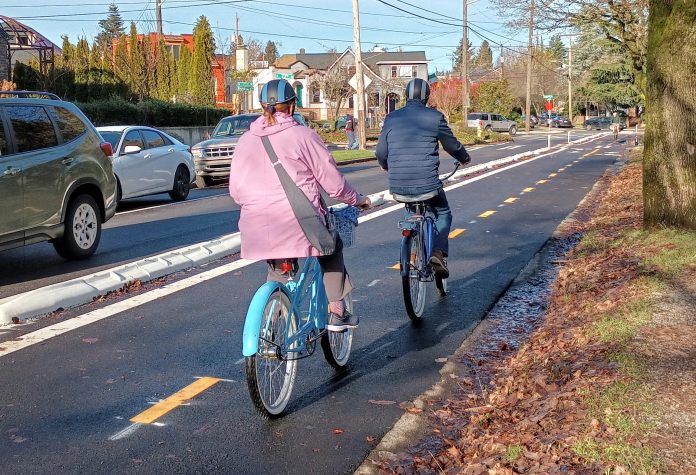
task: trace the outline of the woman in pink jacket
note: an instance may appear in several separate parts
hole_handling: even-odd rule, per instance
[[[326,216],[326,211],[321,207],[320,188],[333,198],[350,205],[369,208],[370,202],[350,185],[339,171],[325,144],[316,132],[297,123],[293,118],[296,96],[292,87],[286,80],[272,80],[262,88],[260,99],[264,112],[238,141],[231,163],[229,190],[231,196],[241,207],[239,226],[241,237],[241,256],[247,259],[266,260],[269,266],[268,279],[284,282],[288,277],[278,269],[279,261],[290,258],[317,256],[323,272],[330,313],[327,330],[340,331],[357,326],[359,318],[345,311],[342,299],[351,291],[352,286],[343,262],[342,245],[339,237],[335,253],[322,257],[306,237],[296,218],[279,179],[261,140],[262,135],[268,137],[279,161],[296,184],[312,202],[318,215]]]

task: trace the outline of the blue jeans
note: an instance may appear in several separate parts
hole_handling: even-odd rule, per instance
[[[444,256],[448,256],[448,237],[450,232],[452,220],[452,214],[444,191],[441,187],[438,191],[438,195],[426,201],[428,206],[427,213],[434,218],[434,233],[432,247],[433,250],[438,249],[442,251]],[[406,210],[406,218],[410,217],[413,213],[411,207],[407,205]]]
[[[346,130],[346,132],[348,140],[348,148],[350,149],[354,149],[358,147],[358,144],[356,139],[355,132],[353,131]]]

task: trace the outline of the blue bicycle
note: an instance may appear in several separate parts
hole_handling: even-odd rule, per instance
[[[402,240],[400,254],[400,268],[404,301],[408,316],[414,321],[420,321],[425,307],[426,293],[426,283],[434,281],[441,296],[447,296],[447,280],[436,276],[430,263],[434,229],[434,219],[428,209],[427,200],[436,196],[436,192],[416,196],[406,196],[394,195],[395,200],[406,204],[407,209],[412,213],[410,217],[398,223],[402,233]],[[460,164],[457,160],[454,170],[441,181],[444,181],[451,177],[458,169]]]
[[[301,273],[297,274],[299,267],[297,259],[285,259],[279,264],[280,271],[289,276],[288,283],[267,282],[258,289],[251,302],[246,316],[243,334],[243,353],[245,357],[247,386],[255,408],[265,419],[279,417],[288,404],[296,377],[298,360],[311,356],[319,342],[327,362],[336,370],[345,370],[352,347],[353,328],[338,332],[326,330],[329,313],[322,272],[318,260],[314,257],[306,258]],[[347,312],[353,313],[352,297],[349,293],[343,300]],[[343,242],[349,242],[348,248],[354,241],[350,235]]]

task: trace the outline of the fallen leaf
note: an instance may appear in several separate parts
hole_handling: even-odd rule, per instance
[[[439,358],[435,359],[435,362],[440,363],[444,363],[448,361],[448,358],[444,357],[446,358]]]
[[[396,401],[384,400],[368,400],[369,403],[376,405],[389,405],[396,404]]]
[[[450,446],[447,450],[447,451],[452,457],[456,457],[455,458],[460,456],[460,452],[458,448],[454,446]]]
[[[373,444],[374,444],[376,439],[372,436],[367,436],[367,438],[366,438],[368,443]]]
[[[337,428],[333,429],[333,431],[334,435],[339,435],[343,433],[344,432],[343,429]]]

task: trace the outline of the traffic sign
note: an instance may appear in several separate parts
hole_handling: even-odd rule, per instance
[[[555,96],[553,95],[544,95],[543,97],[548,101],[552,100]]]
[[[253,85],[252,82],[245,82],[241,81],[237,83],[237,85],[238,89],[244,91],[250,91],[253,89]]]
[[[355,74],[350,78],[348,82],[351,87],[356,90],[357,90],[357,78]],[[372,81],[367,75],[363,75],[363,84],[366,89],[369,85],[370,85]]]
[[[293,73],[287,74],[280,73],[276,73],[275,76],[276,79],[283,79],[290,80],[294,79],[294,75]]]

